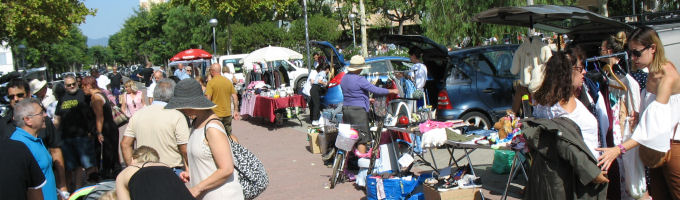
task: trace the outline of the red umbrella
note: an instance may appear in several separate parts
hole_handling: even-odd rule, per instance
[[[181,52],[180,52],[171,58],[170,61],[178,61],[189,60],[204,59],[208,59],[213,58],[211,54],[201,49],[189,49]]]

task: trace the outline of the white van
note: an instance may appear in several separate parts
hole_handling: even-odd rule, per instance
[[[228,55],[220,56],[218,59],[219,64],[224,68],[224,67],[228,67],[230,72],[235,75],[234,76],[234,83],[235,87],[241,87],[243,83],[244,85],[245,79],[245,78],[243,74],[244,69],[243,68],[243,64],[242,59],[248,55],[249,54],[235,54],[233,55]]]

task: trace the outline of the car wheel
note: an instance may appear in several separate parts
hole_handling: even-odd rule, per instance
[[[491,123],[489,119],[483,113],[477,112],[470,112],[465,114],[460,118],[471,125],[480,129],[484,129],[486,130],[490,129],[491,125],[490,126]]]
[[[302,89],[307,80],[307,77],[301,77],[297,82],[295,86],[295,90],[297,94],[302,94]]]

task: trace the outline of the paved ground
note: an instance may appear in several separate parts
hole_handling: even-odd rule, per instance
[[[233,126],[234,133],[238,136],[240,141],[263,161],[270,177],[270,184],[268,189],[257,199],[365,199],[365,192],[354,187],[352,183],[345,183],[337,185],[335,189],[328,189],[331,169],[323,165],[320,154],[311,154],[307,148],[308,144],[306,133],[307,124],[300,125],[298,121],[287,122],[283,126],[275,127],[268,123],[258,119],[250,119],[242,121],[234,121]],[[476,173],[481,176],[484,186],[482,190],[484,195],[488,199],[499,199],[508,176],[494,174],[490,169],[493,158],[493,150],[477,150],[471,154],[472,162]],[[434,150],[434,156],[440,169],[444,169],[448,163],[448,153],[444,150]],[[522,197],[519,193],[524,183],[522,178],[517,178],[510,189],[511,193],[509,199],[517,199]],[[418,167],[413,171],[428,171],[426,167]],[[460,150],[455,153],[456,157],[460,157],[464,153]],[[428,153],[425,160],[432,161]],[[468,163],[462,160],[460,164]]]

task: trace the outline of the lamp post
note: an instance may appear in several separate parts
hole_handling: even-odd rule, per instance
[[[21,55],[21,60],[19,64],[19,68],[25,70],[25,52],[26,46],[23,44],[19,44],[18,46],[19,52]],[[19,70],[14,70],[17,71]]]
[[[213,18],[209,20],[209,22],[212,27],[213,44],[213,55],[215,55],[217,53],[216,50],[215,28],[218,24],[218,20],[214,18]]]
[[[356,48],[355,30],[354,25],[354,19],[356,18],[356,14],[352,13],[350,13],[349,16],[349,18],[351,22],[352,29],[353,43],[354,48]]]

